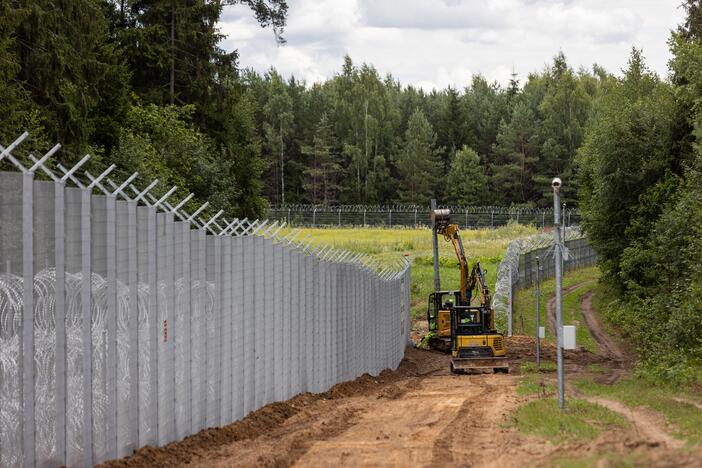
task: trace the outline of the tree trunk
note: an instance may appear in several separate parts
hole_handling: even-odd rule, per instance
[[[173,105],[174,103],[175,79],[175,26],[176,4],[176,0],[171,0],[171,23],[170,32],[171,52],[172,56],[171,56],[170,79],[169,85],[170,99],[170,104]]]
[[[285,205],[285,187],[284,164],[284,148],[282,126],[282,122],[279,126],[280,150],[280,159],[281,181],[281,199],[282,205]]]
[[[365,102],[364,127],[365,153],[365,157],[364,159],[366,168],[366,172],[364,176],[364,202],[368,192],[368,170],[369,152],[368,129],[368,110],[369,102],[367,99]]]

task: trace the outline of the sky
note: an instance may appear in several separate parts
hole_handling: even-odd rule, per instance
[[[523,83],[529,73],[543,69],[560,50],[573,68],[591,68],[594,62],[617,74],[625,65],[632,46],[643,49],[649,68],[665,78],[670,55],[667,44],[671,32],[682,20],[685,14],[679,6],[682,0],[288,0],[289,10],[284,36],[288,43],[277,46],[272,31],[260,28],[247,6],[226,7],[219,27],[226,37],[221,46],[227,51],[239,49],[241,68],[251,68],[262,73],[273,67],[286,77],[292,75],[310,84],[331,78],[341,70],[344,55],[350,55],[355,64],[368,63],[374,65],[381,75],[390,73],[404,85],[411,84],[427,90],[444,88],[450,85],[460,89],[467,85],[476,73],[505,85],[514,71]]]

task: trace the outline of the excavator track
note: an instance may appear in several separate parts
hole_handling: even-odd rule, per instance
[[[451,352],[451,343],[450,338],[442,338],[433,336],[428,339],[428,345],[430,349],[442,352],[448,354]]]

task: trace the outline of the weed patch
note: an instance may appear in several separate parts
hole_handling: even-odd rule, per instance
[[[512,423],[519,431],[540,436],[558,442],[573,440],[592,440],[603,430],[627,426],[628,422],[624,418],[602,406],[582,400],[572,399],[568,400],[566,409],[562,411],[558,408],[557,400],[553,398],[532,400],[517,409],[512,418]]]
[[[543,398],[553,395],[557,391],[555,384],[552,382],[548,382],[543,379],[533,375],[528,375],[522,379],[517,387],[517,394],[521,396],[526,396],[537,395]]]
[[[549,373],[556,372],[557,366],[555,362],[542,360],[539,367],[535,363],[531,361],[523,362],[520,366],[520,371],[523,373],[535,373],[533,372]]]

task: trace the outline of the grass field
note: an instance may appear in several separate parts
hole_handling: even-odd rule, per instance
[[[407,255],[411,262],[412,272],[411,302],[413,314],[425,314],[428,295],[433,291],[433,259],[431,230],[427,228],[418,229],[354,228],[305,228],[296,236],[299,240],[311,234],[314,244],[326,243],[338,248],[371,255],[386,265],[392,265],[403,255]],[[514,224],[494,229],[471,230],[461,231],[465,253],[471,265],[478,258],[487,273],[488,283],[493,290],[497,269],[509,241],[538,233],[534,227]],[[446,289],[458,289],[459,273],[454,252],[450,243],[440,238],[439,246],[441,285]]]

